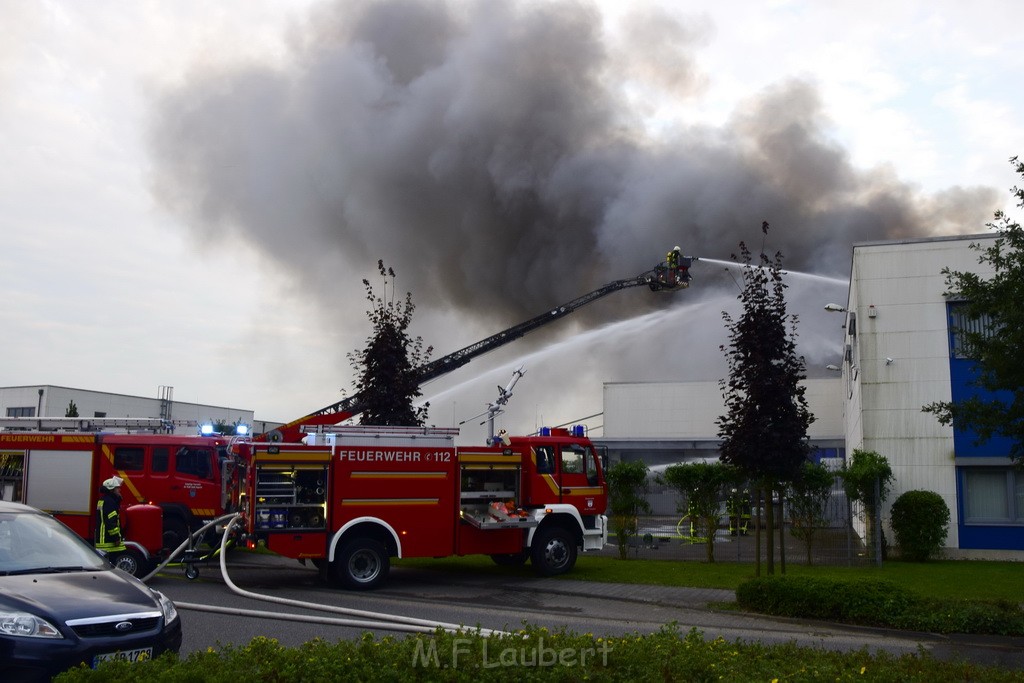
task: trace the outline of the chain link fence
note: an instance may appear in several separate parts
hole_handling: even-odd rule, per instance
[[[815,514],[801,516],[789,500],[773,500],[776,527],[773,533],[775,562],[843,566],[879,564],[886,554],[884,535],[877,531],[883,519],[859,501],[849,501],[843,488],[841,474],[837,472],[830,492],[820,503]],[[708,531],[700,520],[692,519],[683,512],[671,513],[667,503],[685,511],[685,501],[663,490],[653,490],[651,496],[653,514],[638,518],[637,534],[628,539],[628,556],[649,559],[673,559],[706,561]],[[745,489],[733,493],[721,502],[713,548],[715,561],[756,562],[759,540],[762,562],[765,558],[767,538],[765,501],[758,501],[755,492]],[[603,554],[616,554],[618,550],[613,532]],[[780,532],[780,518],[785,522]]]

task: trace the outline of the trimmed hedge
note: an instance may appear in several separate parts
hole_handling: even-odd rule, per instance
[[[865,649],[846,653],[789,644],[770,646],[717,639],[707,640],[695,629],[682,635],[674,623],[653,634],[604,638],[530,626],[503,637],[484,638],[471,633],[451,634],[443,632],[377,639],[370,633],[356,640],[333,643],[314,641],[297,648],[286,648],[271,638],[256,638],[246,646],[194,653],[181,660],[171,654],[143,663],[105,662],[95,670],[79,668],[55,677],[55,683],[103,682],[134,683],[236,683],[243,681],[275,683],[323,683],[327,681],[502,681],[690,681],[915,681],[928,682],[953,680],[1020,681],[1019,672],[962,662],[939,661],[926,654],[871,654]]]
[[[876,580],[861,580],[843,581],[803,577],[771,577],[748,580],[739,586],[736,593],[739,605],[745,609],[771,615],[800,618],[810,618],[847,623],[940,633],[961,633],[1024,636],[1024,611],[1019,605],[1005,601],[978,601],[940,600],[921,597],[891,582]]]

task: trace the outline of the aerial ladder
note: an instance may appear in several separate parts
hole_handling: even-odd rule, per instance
[[[438,359],[424,364],[416,369],[419,384],[423,384],[446,374],[468,363],[473,359],[518,339],[539,328],[564,317],[584,306],[615,292],[632,287],[647,286],[653,291],[672,291],[688,287],[691,279],[689,268],[698,257],[678,256],[675,263],[669,262],[663,263],[634,277],[616,280],[523,322]],[[253,441],[294,442],[301,440],[304,428],[334,425],[361,413],[365,407],[362,392],[348,397],[265,433],[253,437]]]

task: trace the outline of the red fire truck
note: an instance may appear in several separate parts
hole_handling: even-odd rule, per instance
[[[252,469],[243,506],[251,543],[259,542],[280,555],[313,562],[327,577],[351,589],[369,589],[380,585],[388,575],[391,556],[400,558],[487,554],[500,564],[523,564],[529,559],[538,573],[549,576],[572,570],[579,550],[598,550],[607,542],[607,488],[598,454],[581,429],[544,429],[539,436],[494,438],[490,446],[454,447],[455,429],[408,427],[339,427],[328,433],[310,434],[304,443],[244,443]]]
[[[115,475],[125,480],[121,488],[126,543],[142,567],[164,548],[173,549],[204,522],[237,509],[244,469],[242,461],[228,452],[229,438],[159,434],[131,434],[23,431],[1,431],[0,436],[0,499],[22,502],[52,513],[86,540],[94,539],[95,513],[101,482]]]

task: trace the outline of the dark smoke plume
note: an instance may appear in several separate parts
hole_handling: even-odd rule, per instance
[[[320,6],[290,37],[291,53],[282,64],[196,68],[183,85],[161,94],[151,132],[155,193],[203,239],[243,237],[292,274],[306,290],[334,308],[342,291],[355,291],[380,257],[396,268],[401,291],[411,290],[419,309],[454,312],[493,332],[603,284],[651,268],[676,243],[692,254],[726,260],[741,239],[754,244],[764,219],[771,223],[768,251],[782,250],[786,268],[848,277],[851,244],[855,241],[980,231],[998,204],[995,190],[964,187],[926,196],[883,169],[859,170],[825,132],[827,125],[815,87],[796,80],[751,95],[722,129],[696,127],[649,135],[635,84],[679,98],[698,97],[709,77],[696,71],[692,55],[709,36],[709,27],[647,12],[629,15],[614,38],[605,35],[599,10],[592,2],[431,2],[426,0],[338,1]],[[666,305],[655,296],[611,297],[586,314],[606,321]],[[441,354],[458,346],[424,333]]]

